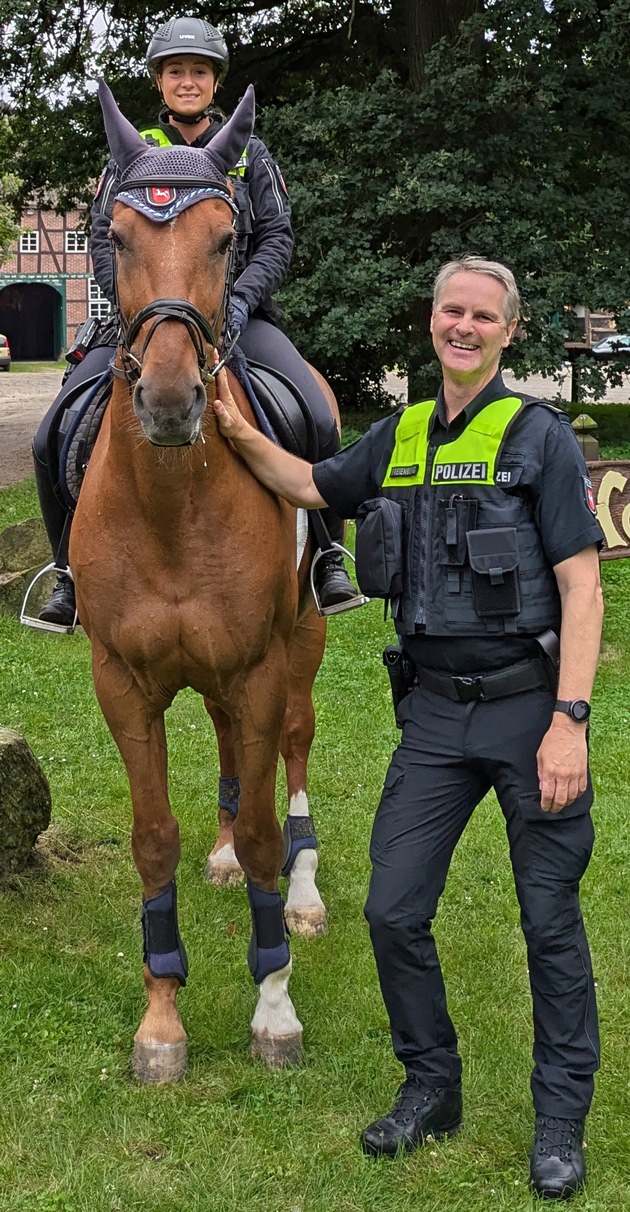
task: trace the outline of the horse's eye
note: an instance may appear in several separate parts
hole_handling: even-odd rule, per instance
[[[109,238],[114,246],[119,249],[124,249],[125,246],[122,240],[116,231],[112,228],[110,228],[108,234]]]
[[[234,237],[233,234],[230,234],[225,237],[221,241],[218,246],[218,251],[220,255],[226,255],[229,251],[233,242]]]

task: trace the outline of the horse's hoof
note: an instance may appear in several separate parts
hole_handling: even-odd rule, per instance
[[[268,1067],[276,1069],[294,1067],[301,1065],[303,1061],[303,1037],[302,1032],[283,1036],[273,1036],[264,1031],[252,1033],[250,1052],[252,1056],[262,1059]]]
[[[290,933],[304,937],[311,938],[323,936],[328,933],[328,923],[325,909],[321,907],[292,909],[287,907],[285,911],[285,920]]]
[[[154,1085],[172,1083],[182,1078],[187,1068],[187,1044],[185,1040],[175,1043],[135,1042],[131,1063],[132,1072],[141,1083]]]
[[[204,874],[205,880],[217,887],[238,887],[244,882],[245,874],[235,858],[231,861],[217,858],[210,855],[207,861]]]

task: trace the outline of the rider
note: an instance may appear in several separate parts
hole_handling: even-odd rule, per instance
[[[237,263],[229,316],[231,333],[239,332],[239,346],[247,358],[279,371],[297,386],[310,409],[318,433],[319,459],[327,458],[339,449],[339,436],[327,402],[306,362],[276,323],[281,314],[271,298],[286,276],[293,248],[290,206],[281,172],[263,142],[253,135],[231,175],[237,203]],[[156,125],[140,132],[149,145],[164,147],[174,145],[207,146],[227,119],[213,104],[216,93],[229,68],[229,52],[222,34],[204,19],[185,17],[170,19],[154,33],[147,51],[147,66],[163,102]],[[110,160],[101,179],[92,211],[91,249],[95,278],[102,292],[115,305],[113,251],[108,234],[119,176],[118,166]],[[55,493],[50,467],[49,436],[51,425],[63,411],[67,390],[66,384],[44,419],[33,444],[37,485],[43,517],[55,556],[61,539],[66,514]],[[318,560],[315,573],[320,602],[323,607],[356,599],[356,592],[348,578],[341,553],[333,551]],[[74,620],[74,588],[70,577],[61,573],[50,600],[38,614],[43,621],[68,625]],[[114,349],[101,344],[87,354],[80,367],[72,372],[70,386],[103,370]],[[329,509],[322,512],[329,532],[335,542],[343,539],[343,521]]]

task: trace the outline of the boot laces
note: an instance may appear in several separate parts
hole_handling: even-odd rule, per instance
[[[387,1117],[397,1124],[408,1124],[411,1120],[429,1100],[431,1092],[419,1088],[414,1082],[403,1082],[399,1089],[396,1103]]]
[[[571,1155],[581,1142],[582,1121],[548,1116],[540,1116],[538,1121],[539,1135],[539,1152],[546,1156],[556,1155],[561,1161],[571,1161]]]

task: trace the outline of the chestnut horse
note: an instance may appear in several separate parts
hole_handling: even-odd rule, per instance
[[[306,794],[306,763],[315,727],[310,690],[324,651],[325,621],[316,612],[308,584],[309,550],[296,568],[296,510],[261,486],[219,431],[210,401],[215,398],[215,349],[222,353],[234,236],[234,204],[227,174],[236,164],[253,130],[254,104],[252,87],[208,149],[150,149],[119,110],[103,82],[99,90],[110,150],[122,173],[111,228],[121,329],[112,397],[85,478],[72,529],[70,557],[80,619],[91,640],[93,673],[97,698],[127,769],[133,809],[132,852],[143,886],[144,976],[149,1002],[136,1035],[132,1066],[141,1081],[162,1082],[177,1079],[186,1068],[186,1037],[175,998],[188,973],[186,955],[178,930],[174,877],[179,857],[179,830],[168,799],[165,712],[180,688],[192,687],[202,695],[217,732],[220,756],[220,834],[209,863],[210,875],[220,880],[245,871],[253,925],[247,962],[260,992],[252,1022],[252,1051],[274,1066],[292,1063],[300,1058],[302,1030],[288,991],[291,963],[277,878],[287,854],[274,809],[278,752],[286,762],[290,810],[285,836],[293,863],[286,913],[293,926],[314,934],[325,929],[325,911],[314,882],[317,859]],[[240,408],[251,419],[251,406],[233,374],[229,383]],[[237,817],[232,807],[241,782]]]

